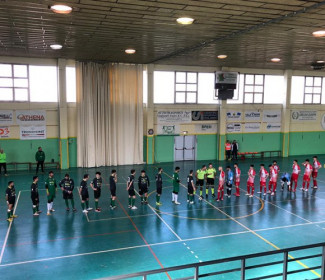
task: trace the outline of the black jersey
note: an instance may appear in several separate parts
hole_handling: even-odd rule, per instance
[[[156,183],[156,187],[158,188],[162,188],[162,176],[159,172],[158,175],[157,173],[155,177]]]
[[[193,184],[194,180],[192,175],[188,175],[187,179],[188,187],[189,188],[193,188]]]
[[[128,178],[127,183],[128,181],[129,190],[134,190],[134,179],[135,179],[133,175],[130,175]]]
[[[115,176],[113,176],[111,175],[109,179],[110,188],[111,190],[115,190],[116,188]]]
[[[146,188],[150,186],[150,181],[148,176],[146,175],[144,176],[139,176],[138,181],[138,187],[141,188]]]
[[[84,195],[88,194],[88,186],[86,181],[82,180],[80,184],[81,192],[82,195]]]
[[[70,178],[68,179],[65,178],[61,180],[59,184],[60,188],[63,188],[63,191],[68,192],[72,192],[74,188],[74,183],[73,179]]]
[[[37,198],[39,197],[38,188],[38,184],[33,182],[31,185],[31,197],[33,198]]]
[[[96,177],[92,180],[91,184],[92,183],[94,188],[100,191],[102,186],[102,178],[97,179]]]
[[[8,201],[14,199],[16,195],[15,189],[13,185],[11,188],[9,186],[6,190],[6,195],[8,199]]]

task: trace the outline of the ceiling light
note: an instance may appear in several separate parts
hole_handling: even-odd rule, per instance
[[[184,25],[189,25],[193,23],[194,21],[194,19],[193,18],[185,17],[180,17],[182,18],[178,18],[177,21],[176,19],[177,23]]]
[[[325,61],[323,60],[318,60],[317,63],[325,63]]]
[[[59,4],[57,5],[52,5],[50,8],[53,12],[61,14],[68,14],[72,12],[72,8],[71,7],[66,5]]]
[[[227,58],[227,55],[223,54],[216,56],[220,59],[224,59]]]
[[[314,37],[324,37],[325,35],[325,30],[317,30],[319,31],[315,31],[312,33]]]
[[[279,58],[272,58],[271,61],[274,62],[280,62],[282,60]]]
[[[62,49],[62,45],[58,44],[53,44],[49,46],[54,50],[57,50]]]
[[[133,54],[137,51],[134,49],[127,49],[126,48],[125,53],[129,54]]]

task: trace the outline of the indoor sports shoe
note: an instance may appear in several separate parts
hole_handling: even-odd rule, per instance
[[[249,195],[250,198],[254,196],[253,195]]]
[[[77,212],[77,209],[75,208],[73,208],[73,212]]]
[[[180,205],[181,203],[177,201],[175,203],[176,205]]]
[[[130,210],[132,206],[130,205],[128,205],[128,207]]]
[[[265,193],[262,195],[266,196],[266,193]]]
[[[208,199],[208,195],[206,195],[206,201]]]
[[[89,208],[91,207],[87,208],[87,211],[89,211],[93,210],[93,208]]]
[[[17,215],[11,215],[11,218],[17,218],[19,216]]]
[[[39,214],[37,212],[32,215],[34,216],[39,216]]]
[[[312,188],[316,189],[319,187],[315,186]]]
[[[271,196],[274,196],[274,192],[273,193],[272,191]]]
[[[251,194],[247,193],[244,195],[248,196]]]
[[[50,216],[52,214],[49,212],[47,212],[47,215]]]
[[[51,208],[53,209],[50,209],[51,212],[55,212],[55,209]]]
[[[260,190],[259,192],[258,190],[257,194],[261,194]]]
[[[138,208],[135,206],[134,206],[130,209],[135,210]]]
[[[190,204],[194,204],[194,201],[191,201]]]
[[[201,194],[200,199],[203,200],[203,195],[202,196]]]
[[[98,208],[99,209],[95,209],[95,212],[100,212],[102,211]]]
[[[7,220],[8,222],[12,222],[13,220],[13,218],[8,218]]]
[[[300,190],[304,191],[305,189],[304,188],[300,188]]]
[[[70,210],[70,208],[66,208],[66,211],[69,212]]]
[[[215,194],[212,194],[212,198],[215,198]]]
[[[85,209],[84,208],[83,213],[87,213],[89,212]]]

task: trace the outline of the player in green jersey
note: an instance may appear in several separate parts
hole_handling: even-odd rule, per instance
[[[173,202],[177,205],[181,204],[178,201],[178,195],[180,187],[180,182],[179,175],[180,167],[176,167],[175,169],[175,173],[174,171],[172,179],[173,187],[172,198],[172,202]]]
[[[54,179],[54,175],[53,171],[51,171],[49,172],[49,176],[45,181],[45,185],[47,196],[48,203],[47,204],[47,215],[51,215],[51,212],[54,212],[53,205],[54,198],[56,197],[57,185],[55,177]]]

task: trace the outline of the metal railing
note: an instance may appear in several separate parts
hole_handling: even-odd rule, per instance
[[[240,272],[240,276],[235,278],[242,280],[258,280],[267,279],[275,277],[282,277],[283,280],[287,280],[288,275],[296,274],[308,271],[313,274],[314,278],[308,278],[311,280],[325,280],[325,243],[318,243],[316,244],[308,245],[278,250],[233,257],[209,261],[189,264],[153,270],[135,273],[116,276],[106,277],[101,279],[114,280],[136,278],[142,278],[143,280],[147,280],[148,276],[152,276],[164,273],[167,273],[169,279],[171,279],[167,272],[178,272],[191,269],[194,270],[191,276],[179,278],[174,278],[179,280],[192,279],[196,280],[217,275],[220,275],[235,272]],[[282,270],[277,269],[275,273],[252,278],[247,279],[246,277],[247,271],[267,267],[274,265],[282,265]],[[233,268],[225,270],[208,272],[200,274],[200,269],[211,265],[224,264],[235,261],[240,262],[240,267]],[[277,255],[282,254],[283,258],[279,261],[275,261],[254,265],[247,266],[247,260],[269,256]],[[321,253],[299,257],[294,257],[290,255],[290,253],[310,249],[317,249],[315,248],[321,249]],[[308,267],[301,262],[304,260],[312,259],[314,258],[320,258],[320,261],[318,265],[313,264],[313,267]],[[292,262],[298,262],[302,269],[288,270],[288,264]],[[314,271],[320,269],[320,274]]]

